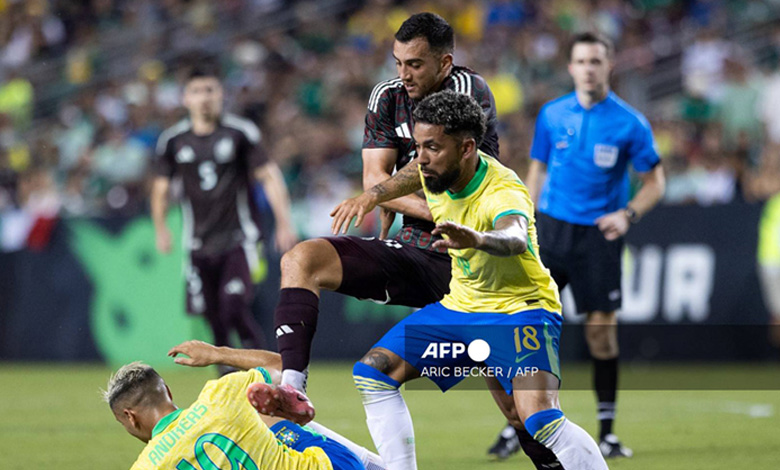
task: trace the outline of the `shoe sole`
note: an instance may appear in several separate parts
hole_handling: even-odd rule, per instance
[[[282,418],[292,421],[300,425],[304,425],[313,420],[315,414],[315,410],[309,401],[300,400],[299,396],[283,388],[263,383],[256,383],[249,386],[247,390],[247,397],[250,403],[259,413]]]

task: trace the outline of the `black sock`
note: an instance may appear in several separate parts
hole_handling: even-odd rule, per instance
[[[311,347],[317,324],[319,297],[308,289],[296,288],[285,288],[280,291],[279,301],[274,314],[276,339],[284,370],[290,369],[302,372],[309,365]]]
[[[521,447],[525,453],[530,459],[538,470],[549,470],[547,469],[564,470],[562,466],[553,452],[548,448],[533,438],[525,429],[515,428],[516,433]]]
[[[607,434],[611,434],[616,411],[616,402],[618,375],[618,357],[606,360],[594,359],[594,387],[596,392],[598,403],[598,412],[597,417],[600,423],[600,429],[599,436],[602,441]]]

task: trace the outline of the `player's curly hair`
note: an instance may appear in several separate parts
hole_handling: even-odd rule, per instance
[[[433,13],[425,12],[413,15],[405,20],[395,35],[395,39],[402,43],[407,43],[417,38],[425,38],[428,43],[431,50],[440,55],[453,53],[455,45],[454,33],[453,29],[443,17]]]
[[[478,147],[482,143],[486,130],[486,118],[480,106],[473,97],[450,90],[446,90],[429,95],[418,104],[413,114],[415,122],[443,126],[445,134],[457,136],[462,139],[469,137],[474,138]]]
[[[137,361],[122,367],[109,378],[106,390],[102,392],[103,398],[113,411],[116,403],[123,402],[124,406],[132,407],[144,403],[155,403],[167,393],[163,378],[150,366]]]

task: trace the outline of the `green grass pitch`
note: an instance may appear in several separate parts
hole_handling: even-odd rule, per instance
[[[635,452],[633,459],[610,461],[610,468],[625,470],[651,469],[674,470],[780,469],[780,390],[757,391],[724,390],[718,391],[621,391],[616,431]],[[98,389],[104,386],[110,370],[102,365],[61,365],[0,364],[0,470],[55,468],[59,470],[129,468],[144,445],[125,433],[101,400]],[[515,456],[504,462],[488,462],[484,453],[504,421],[486,391],[454,391],[444,394],[434,391],[408,390],[404,393],[415,423],[419,469],[476,470],[533,469],[524,456]],[[318,421],[364,445],[371,447],[360,400],[351,382],[351,365],[344,363],[316,363],[312,369],[310,394],[318,410]],[[190,404],[206,380],[214,377],[214,370],[181,368],[163,373],[180,408]],[[563,389],[560,400],[566,415],[592,433],[596,430],[594,396],[587,390],[571,391]],[[735,373],[778,374],[777,364],[752,368],[733,365],[727,368]],[[575,365],[564,369],[564,375],[587,377],[587,367]],[[707,373],[708,369],[686,368],[684,375]]]

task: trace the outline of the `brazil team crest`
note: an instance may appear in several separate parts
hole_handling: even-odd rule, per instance
[[[297,442],[299,438],[298,434],[291,430],[286,428],[283,428],[276,433],[277,439],[284,444],[288,446],[291,446]]]

